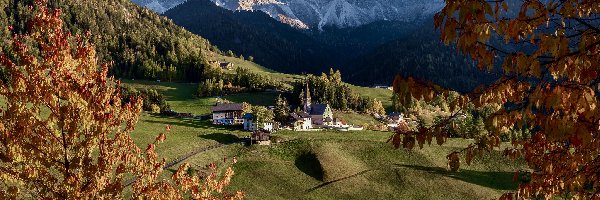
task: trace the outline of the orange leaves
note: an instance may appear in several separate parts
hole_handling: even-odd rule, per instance
[[[446,20],[444,24],[444,28],[442,31],[441,38],[444,43],[447,44],[456,40],[457,38],[457,30],[456,32],[457,26],[457,22],[454,20]]]
[[[414,148],[415,143],[415,139],[412,135],[409,135],[405,136],[402,143],[403,147],[403,148],[411,150]]]
[[[513,200],[514,198],[513,199],[514,194],[512,193],[506,193],[504,194],[498,199],[503,200]]]
[[[435,131],[435,133],[436,143],[441,146],[442,145],[446,142],[447,135],[446,131],[441,128],[442,127],[437,127]]]
[[[505,10],[503,11],[508,11],[508,5],[506,1],[503,1],[502,4],[502,8]]]
[[[492,103],[500,105],[500,109],[487,120],[487,126],[495,129],[491,134],[478,138],[476,150],[488,150],[499,145],[497,133],[506,131],[515,127],[530,129],[533,138],[513,139],[514,149],[506,149],[503,154],[514,159],[523,158],[533,170],[530,182],[521,184],[518,193],[503,195],[502,199],[529,198],[543,194],[548,198],[568,192],[575,198],[591,199],[589,191],[599,191],[600,184],[589,185],[587,189],[583,189],[583,183],[599,182],[598,172],[600,165],[597,161],[600,147],[600,112],[598,108],[599,101],[600,41],[596,25],[598,20],[590,17],[600,14],[600,10],[596,1],[575,1],[557,2],[525,1],[521,4],[510,4],[506,1],[497,1],[494,9],[484,3],[472,1],[456,1],[448,0],[444,9],[435,15],[435,26],[442,30],[442,41],[455,43],[460,50],[475,59],[481,68],[496,61],[502,62],[503,77],[495,83],[475,91],[469,96],[477,107],[485,106]],[[503,46],[493,46],[488,34],[497,34],[498,38],[503,38],[510,48]],[[472,148],[466,148],[466,161],[470,163],[474,153]],[[457,163],[458,156],[454,153],[449,156],[449,163]],[[435,135],[440,136],[440,130],[434,130]],[[414,91],[415,94],[422,95],[423,91]],[[432,87],[419,87],[420,90]],[[509,8],[514,5],[521,8]],[[481,17],[482,13],[488,17]]]
[[[517,149],[512,149],[506,148],[503,153],[505,157],[506,156],[507,156],[512,159],[515,160],[521,157],[521,154],[519,150]]]
[[[98,67],[93,46],[86,41],[89,36],[75,38],[63,30],[59,11],[52,11],[45,6],[46,1],[38,0],[35,7],[30,10],[32,16],[27,35],[16,35],[11,43],[14,55],[8,56],[0,54],[0,66],[6,67],[12,81],[8,83],[0,83],[0,96],[6,100],[6,106],[0,108],[0,175],[3,179],[19,180],[19,188],[27,188],[21,191],[16,188],[0,187],[0,199],[5,193],[14,194],[10,197],[23,198],[38,197],[42,199],[119,199],[124,198],[122,177],[137,177],[131,188],[133,198],[181,199],[189,190],[178,188],[171,182],[159,179],[166,162],[155,153],[156,145],[166,139],[166,134],[162,133],[157,136],[153,144],[149,144],[145,150],[140,149],[130,136],[137,122],[142,106],[140,100],[132,99],[128,104],[122,104],[118,83],[112,77],[107,77],[108,65]],[[175,182],[197,185],[201,184],[198,178],[183,179],[180,173],[176,173]],[[223,191],[234,172],[228,171],[226,181],[220,181],[219,191]],[[221,197],[222,194],[212,193],[205,198]],[[182,188],[192,189],[184,185]]]
[[[401,146],[406,149],[411,150],[412,150],[417,142],[420,148],[423,148],[423,146],[427,138],[427,135],[426,130],[422,129],[421,128],[420,132],[415,132],[411,130],[408,126],[407,122],[403,122],[399,123],[399,125],[396,129],[396,131],[388,141],[392,143],[397,150]]]
[[[460,165],[459,152],[453,152],[447,156],[448,162],[448,164],[447,165],[449,170],[453,172],[457,172],[460,167]]]
[[[475,156],[474,150],[473,146],[469,146],[466,150],[465,160],[468,166],[469,165],[470,165]]]
[[[396,133],[392,136],[391,141],[392,145],[393,144],[395,149],[398,149],[400,146],[402,142],[401,134],[397,133]]]

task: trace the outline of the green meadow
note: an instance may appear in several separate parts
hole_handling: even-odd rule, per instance
[[[460,172],[452,173],[446,169],[446,154],[465,147],[474,141],[463,139],[451,139],[443,147],[433,144],[422,149],[394,149],[387,141],[392,132],[365,131],[351,132],[319,131],[309,132],[280,131],[274,134],[287,142],[267,146],[247,146],[235,143],[239,139],[251,135],[237,127],[214,126],[207,120],[170,118],[144,112],[132,135],[137,144],[142,147],[153,141],[155,136],[168,125],[172,126],[166,141],[158,146],[157,150],[160,155],[169,161],[194,151],[218,144],[224,144],[223,146],[196,154],[183,161],[191,164],[193,171],[202,171],[211,162],[222,163],[224,158],[237,157],[238,163],[233,166],[235,174],[229,191],[243,191],[248,199],[492,199],[497,198],[504,192],[516,189],[518,183],[512,180],[514,171],[524,167],[523,163],[516,163],[502,156],[499,150],[478,157],[470,166],[462,163]],[[153,88],[164,94],[173,110],[180,112],[188,112],[198,115],[210,114],[210,107],[216,102],[216,98],[197,98],[193,95],[196,88],[196,84],[172,83],[161,83],[146,81],[129,81],[123,80],[124,84],[140,88]],[[226,96],[222,97],[233,102],[247,102],[258,105],[272,105],[277,93],[246,93]],[[376,123],[371,117],[354,113],[335,113],[353,124]],[[376,91],[360,93],[381,98],[386,96],[385,88]],[[167,170],[172,172],[178,168],[178,164]]]

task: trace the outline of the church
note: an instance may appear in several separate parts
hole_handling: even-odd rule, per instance
[[[312,124],[319,126],[328,125],[332,125],[334,119],[332,110],[329,104],[312,104],[311,99],[310,90],[307,83],[306,88],[302,90],[302,95],[303,112],[308,114],[311,118]]]

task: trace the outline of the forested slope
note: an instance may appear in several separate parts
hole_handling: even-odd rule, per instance
[[[218,50],[205,39],[191,33],[176,25],[170,20],[151,11],[138,6],[129,0],[49,0],[52,7],[61,9],[63,19],[71,33],[83,33],[89,30],[96,47],[97,53],[102,62],[113,62],[112,73],[119,77],[145,79],[167,79],[185,81],[197,81],[201,80],[203,69],[207,62],[207,57]],[[26,22],[28,18],[26,10],[33,0],[0,0],[0,7],[5,11],[0,13],[0,20],[2,47],[5,52],[13,33],[24,32],[26,28]]]

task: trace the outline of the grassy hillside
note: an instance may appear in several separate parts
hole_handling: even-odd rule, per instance
[[[252,72],[267,76],[280,81],[284,83],[291,84],[296,81],[300,80],[304,77],[300,75],[280,73],[264,67],[252,62],[238,58],[219,55],[209,58],[214,60],[230,62],[237,66],[248,69]],[[391,111],[392,105],[391,96],[392,98],[392,91],[387,89],[377,88],[373,88],[351,85],[350,84],[350,88],[362,96],[374,98],[380,100],[387,111]],[[232,71],[225,71],[228,73],[235,73]]]
[[[332,132],[298,133],[277,133],[283,137],[298,139],[288,143],[270,146],[251,147],[250,153],[242,155],[239,162],[235,167],[236,175],[233,180],[234,188],[245,191],[248,199],[491,199],[498,198],[503,191],[516,189],[517,184],[512,181],[512,172],[521,166],[510,164],[498,151],[476,160],[473,165],[463,167],[459,173],[448,173],[445,167],[445,155],[461,146],[466,145],[471,141],[452,139],[447,146],[434,146],[419,150],[393,150],[389,144],[383,143],[390,134],[377,132],[355,132],[346,133]]]
[[[446,155],[450,152],[466,146],[473,141],[462,139],[451,139],[443,146],[432,145],[421,150],[394,150],[386,141],[392,133],[371,131],[349,132],[322,131],[316,132],[301,132],[281,131],[274,134],[289,142],[267,146],[255,146],[229,145],[197,154],[186,160],[196,170],[203,170],[205,166],[211,162],[220,162],[225,157],[237,156],[239,162],[234,166],[235,174],[231,190],[241,190],[245,192],[248,199],[489,199],[498,198],[504,191],[516,189],[517,184],[512,181],[513,172],[525,166],[521,163],[515,164],[496,151],[475,160],[471,166],[463,165],[460,172],[451,173],[446,170]],[[137,144],[143,147],[153,139],[168,124],[172,125],[171,133],[167,134],[167,140],[157,148],[158,153],[169,161],[187,153],[216,144],[228,144],[250,134],[232,127],[215,126],[206,121],[190,119],[176,119],[143,113],[133,136]],[[136,87],[154,88],[164,93],[173,109],[182,112],[192,112],[196,114],[207,114],[215,98],[193,98],[194,84],[146,82],[140,81],[125,81],[126,84]],[[265,100],[274,97],[275,93],[250,93],[224,97],[233,101],[251,101],[271,104]],[[350,113],[338,114],[355,123],[369,121],[369,117]],[[174,165],[169,171],[175,170],[179,165]]]
[[[122,79],[123,84],[139,89],[143,88],[156,90],[164,94],[167,99],[167,101],[173,110],[180,112],[191,113],[195,115],[201,115],[210,114],[210,108],[217,102],[217,98],[215,97],[196,98],[194,95],[198,85],[194,83],[174,83],[164,82],[142,81],[134,80],[136,81]],[[274,105],[275,98],[277,97],[278,93],[272,92],[262,92],[258,93],[244,93],[224,96],[221,98],[234,102],[246,102],[255,105],[264,105],[262,106]]]

